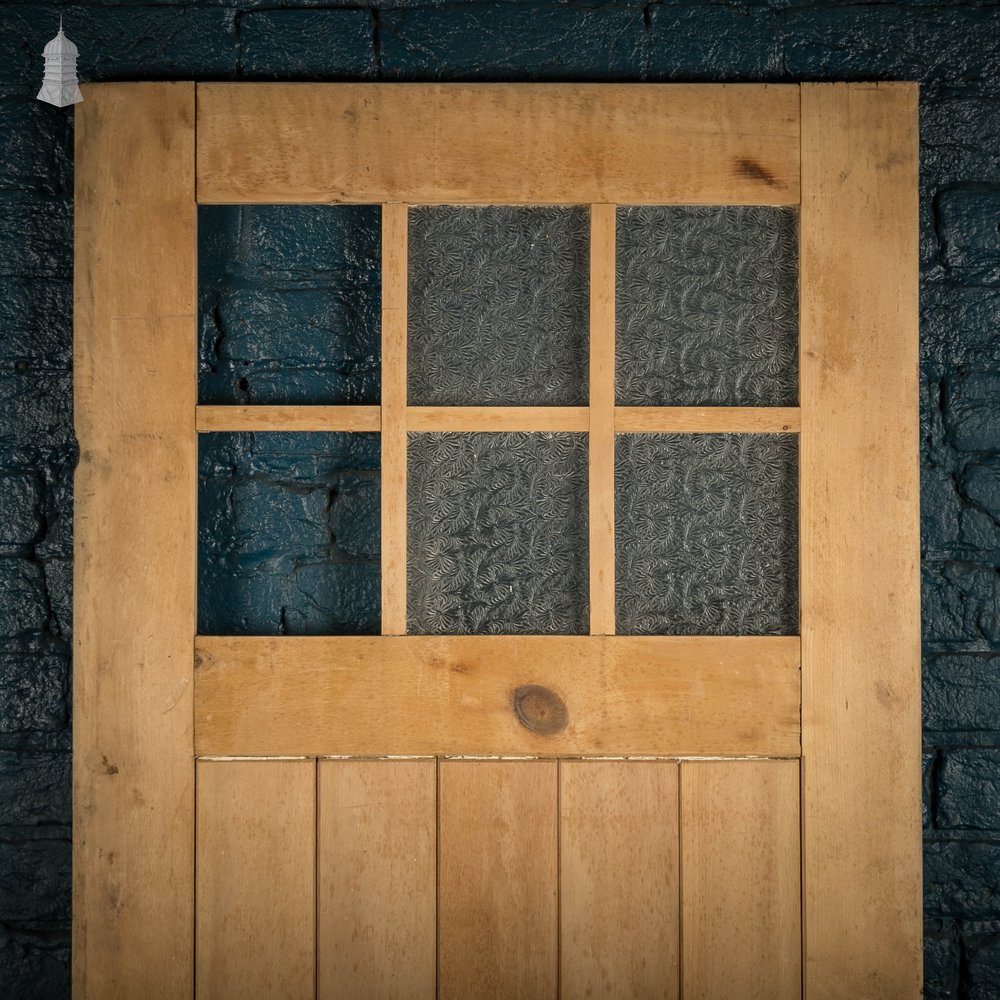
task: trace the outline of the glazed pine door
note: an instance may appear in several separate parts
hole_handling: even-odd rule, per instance
[[[921,982],[916,434],[916,88],[910,85],[672,86],[91,85],[76,115],[76,425],[82,452],[76,483],[74,984],[77,998],[708,998],[917,998]],[[381,445],[382,636],[196,637],[197,434],[265,430],[379,432]],[[196,396],[196,204],[360,203],[381,205],[382,369],[380,406],[198,407]],[[416,321],[411,306],[420,226],[461,212],[473,223],[543,210],[584,234],[586,343],[580,398],[548,406],[500,395],[485,405],[428,405],[407,378]],[[711,222],[723,254],[730,219],[797,232],[792,396],[774,405],[650,405],[630,381],[647,324],[627,289],[679,224]],[[432,589],[450,583],[440,535],[457,516],[454,489],[491,461],[494,474],[474,521],[494,534],[467,544],[521,546],[550,573],[499,625]],[[753,545],[736,553],[746,607],[771,609],[761,618],[711,618],[728,598],[690,593],[715,557],[713,505],[723,502]],[[700,377],[732,380],[739,358],[698,361]],[[670,619],[668,585],[707,618]],[[522,593],[521,569],[477,594]],[[650,549],[665,523],[677,534],[672,548]],[[726,323],[744,321],[725,300],[712,306]],[[539,542],[554,523],[562,549]],[[454,374],[446,356],[429,384]]]

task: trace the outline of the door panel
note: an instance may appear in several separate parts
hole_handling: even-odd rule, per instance
[[[675,999],[679,994],[679,896],[678,765],[673,762],[604,761],[565,761],[560,763],[560,980],[562,997],[653,998]]]
[[[557,762],[553,761],[447,761],[440,763],[439,889],[438,912],[438,995],[440,1000],[554,998],[557,992],[558,926]]]
[[[744,1000],[790,1000],[801,995],[800,868],[799,839],[799,762],[789,761],[684,761],[680,768],[683,994],[686,1000],[718,1000],[727,996]]]
[[[321,1000],[430,1000],[435,996],[437,877],[437,769],[434,761],[323,760],[318,763],[318,872],[317,997]]]
[[[197,997],[201,1000],[226,1000],[240,996],[263,1000],[291,1000],[315,995],[316,829],[316,764],[315,760],[226,761],[200,760],[197,767],[196,897],[197,901]]]

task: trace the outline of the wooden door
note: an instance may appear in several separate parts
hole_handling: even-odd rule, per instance
[[[78,998],[456,997],[917,998],[921,986],[916,415],[916,88],[912,85],[695,86],[92,84],[76,115],[76,425],[82,452],[76,483],[74,984]],[[382,636],[228,637],[195,635],[197,433],[273,429],[378,431],[382,447]],[[382,389],[378,407],[198,407],[195,360],[197,203],[378,203],[382,210]],[[588,347],[581,405],[415,405],[407,378],[409,238],[419,206],[576,206],[586,223]],[[759,206],[798,218],[798,393],[785,405],[638,405],[622,398],[623,233],[643,207]],[[577,634],[417,635],[406,566],[424,553],[406,542],[421,440],[501,433],[513,455],[518,435],[571,440],[583,510]],[[796,513],[794,629],[768,623],[751,633],[640,634],[644,588],[624,550],[647,537],[643,519],[676,509],[628,495],[642,461],[654,454],[664,475],[709,437],[724,444],[712,472],[722,477],[751,445],[789,460],[765,467]],[[737,470],[744,485],[760,484],[753,462]],[[650,453],[630,467],[637,441]]]

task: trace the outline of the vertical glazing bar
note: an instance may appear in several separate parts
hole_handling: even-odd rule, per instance
[[[406,633],[406,428],[405,423],[407,396],[407,205],[385,203],[382,207],[382,286],[381,449],[381,508],[382,594],[381,629],[383,635],[400,635]]]
[[[615,400],[615,284],[616,206],[607,204],[591,205],[590,271],[589,498],[590,576],[590,634],[615,634],[614,466],[615,460],[614,408]]]

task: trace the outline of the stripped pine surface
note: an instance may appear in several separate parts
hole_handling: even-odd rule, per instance
[[[670,1000],[679,996],[679,874],[678,767],[675,762],[596,761],[560,761],[560,977],[562,997],[623,998]]]
[[[437,766],[433,760],[403,761],[324,760],[318,763],[318,1000],[434,1000],[436,993]]]
[[[205,83],[198,85],[198,198],[201,203],[264,203],[285,202],[535,204],[797,204],[799,179],[799,92],[795,85],[553,84],[251,84]]]
[[[799,765],[797,761],[684,761],[680,765],[681,885],[683,997],[687,1000],[715,1000],[727,996],[743,1000],[790,1000],[801,997],[801,916],[799,826]]]
[[[264,1000],[311,1000],[315,996],[316,828],[316,761],[308,760],[225,761],[201,760],[197,766],[197,960],[196,993],[198,1000],[230,1000],[236,996]]]
[[[440,763],[439,808],[439,922],[438,995],[441,1000],[524,1000],[555,1000],[557,990],[558,942],[557,890],[558,870],[557,823],[557,763],[553,761],[451,761]]]
[[[613,635],[615,631],[615,306],[616,217],[614,205],[591,205],[590,257],[589,474],[588,500],[590,597],[590,634],[595,635]]]
[[[195,593],[197,456],[194,417],[196,398],[196,208],[194,198],[194,85],[190,83],[84,84],[85,101],[76,108],[74,323],[74,422],[81,453],[75,476],[73,658],[73,995],[83,998],[124,997],[189,998],[193,979],[194,875],[194,782],[192,716]]]
[[[408,213],[406,205],[384,204],[382,210],[382,288],[381,449],[381,630],[383,635],[401,635],[406,633],[406,566],[407,457],[406,444],[407,363],[407,253]]]
[[[803,672],[804,877],[806,938],[805,988],[810,996],[919,997],[922,974],[918,401],[917,86],[910,84],[803,85],[803,202],[801,214],[801,617]]]
[[[194,735],[199,753],[223,755],[654,755],[799,755],[799,643],[797,637],[465,636],[343,637],[198,637]]]

